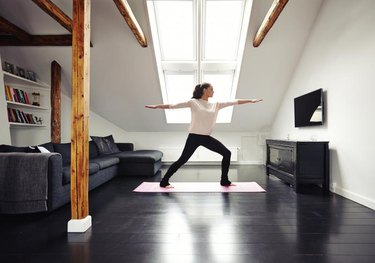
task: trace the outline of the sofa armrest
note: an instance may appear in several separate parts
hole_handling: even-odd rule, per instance
[[[48,189],[49,195],[50,197],[50,193],[54,192],[62,187],[63,178],[62,171],[63,164],[62,155],[58,153],[53,153],[48,160]]]
[[[134,149],[134,144],[132,143],[116,143],[116,144],[118,147],[120,151],[133,151]]]
[[[47,210],[50,195],[57,187],[57,185],[62,186],[62,159],[60,154],[54,153],[5,153],[0,155],[0,188],[1,194],[0,198],[1,210],[2,213],[25,213],[45,211]]]

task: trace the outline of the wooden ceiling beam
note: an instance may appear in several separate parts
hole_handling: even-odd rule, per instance
[[[72,35],[68,34],[64,35],[31,35],[31,40],[27,42],[20,41],[20,40],[12,36],[8,35],[0,35],[0,46],[72,46]],[[90,47],[94,47],[93,46],[90,42]]]
[[[0,46],[71,46],[72,44],[72,35],[68,34],[70,35],[32,35],[30,40],[26,42],[20,40],[15,37],[11,36],[0,36]]]
[[[274,1],[268,12],[255,36],[254,40],[253,41],[253,45],[254,47],[258,47],[261,43],[273,25],[288,2],[288,0],[274,0]]]
[[[49,0],[31,0],[55,20],[62,26],[70,32],[72,32],[72,19],[67,15],[56,5],[51,1]]]
[[[0,31],[14,36],[16,39],[27,42],[31,40],[32,36],[28,33],[15,25],[7,20],[1,16],[0,17]]]
[[[137,40],[142,47],[147,47],[147,40],[133,13],[127,1],[128,0],[113,0],[121,14],[124,18],[126,22],[135,36]]]

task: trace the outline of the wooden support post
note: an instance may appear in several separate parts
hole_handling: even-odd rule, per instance
[[[71,207],[72,219],[68,224],[68,232],[85,232],[91,225],[91,218],[88,214],[89,209],[88,198],[88,167],[89,149],[88,145],[89,135],[89,108],[90,58],[90,0],[73,0],[73,30],[72,53],[72,117],[71,140]],[[74,229],[75,222],[77,221],[78,229]]]
[[[54,60],[51,64],[51,142],[56,143],[61,143],[61,66],[55,61]]]

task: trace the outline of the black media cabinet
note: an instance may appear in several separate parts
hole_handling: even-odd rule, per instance
[[[303,184],[317,184],[322,186],[324,193],[329,193],[329,142],[321,141],[295,141],[273,140],[266,140],[267,150],[267,156],[266,171],[267,175],[272,174],[288,184],[292,185],[296,192],[300,192],[300,186]]]

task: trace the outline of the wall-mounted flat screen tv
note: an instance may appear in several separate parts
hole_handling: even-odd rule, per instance
[[[303,127],[310,126],[323,125],[324,118],[323,95],[323,89],[319,89],[306,94],[305,94],[294,99],[294,107],[295,127]]]

